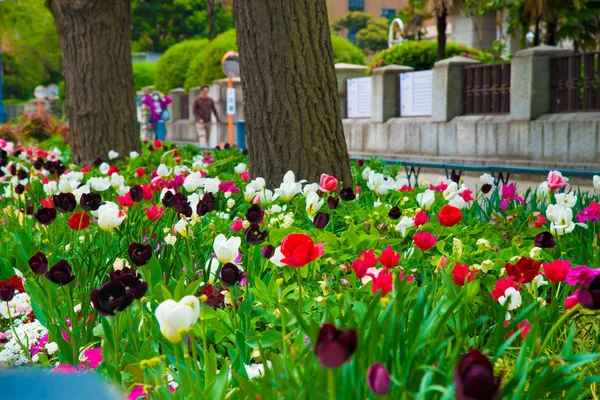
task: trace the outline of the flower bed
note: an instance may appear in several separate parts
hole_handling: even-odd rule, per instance
[[[196,148],[171,148],[160,142],[146,144],[142,154],[132,153],[124,163],[115,152],[83,169],[68,164],[68,151],[21,148],[0,140],[0,173],[3,184],[0,219],[4,228],[0,256],[0,364],[15,366],[33,364],[52,368],[54,372],[87,373],[94,370],[131,398],[301,398],[360,399],[383,395],[400,399],[591,398],[600,376],[599,345],[600,274],[598,244],[599,196],[569,188],[567,179],[553,171],[537,190],[519,193],[514,183],[497,188],[489,175],[483,175],[474,189],[448,179],[413,187],[396,169],[377,160],[353,163],[354,188],[324,174],[318,184],[300,181],[289,171],[278,188],[268,190],[263,179],[249,177],[245,155],[233,148],[198,154]]]

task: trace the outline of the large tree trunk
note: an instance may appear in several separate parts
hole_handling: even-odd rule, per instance
[[[114,150],[124,157],[131,151],[140,149],[137,126],[130,43],[130,0],[48,0],[48,6],[54,17],[62,48],[64,73],[66,86],[67,111],[74,162],[81,165],[91,163],[97,156],[106,159],[108,151]]]
[[[238,45],[241,61],[241,72],[247,128],[250,171],[253,177],[263,176],[270,187],[279,185],[284,174],[289,170],[293,170],[298,178],[317,182],[321,173],[333,175],[343,182],[344,188],[353,185],[341,117],[326,4],[325,0],[246,0],[235,2],[234,10]]]
[[[216,0],[208,0],[207,3],[207,8],[208,30],[208,39],[212,40],[215,36],[215,15],[216,11],[215,8],[215,4]]]
[[[557,42],[556,40],[556,36],[558,25],[558,21],[554,19],[550,20],[548,20],[546,24],[546,33],[545,44],[548,45],[552,46],[556,46]]]
[[[438,54],[438,60],[442,60],[446,58],[446,39],[447,18],[448,12],[446,6],[444,2],[442,2],[441,8],[438,12],[436,17],[437,19],[437,32]]]

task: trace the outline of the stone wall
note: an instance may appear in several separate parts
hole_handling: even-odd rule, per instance
[[[375,156],[391,159],[490,165],[504,165],[547,168],[569,168],[595,170],[600,170],[600,112],[598,113],[556,114],[544,115],[533,121],[521,121],[513,120],[508,116],[466,116],[456,117],[448,122],[433,122],[431,118],[394,118],[382,123],[376,123],[369,120],[344,120],[344,130],[349,149],[353,156]]]

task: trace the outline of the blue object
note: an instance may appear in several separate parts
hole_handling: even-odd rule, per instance
[[[4,104],[3,100],[2,79],[2,59],[1,48],[0,50],[0,124],[6,123],[7,121],[7,115]]]
[[[245,121],[243,120],[236,121],[237,146],[240,149],[246,149],[246,128]]]
[[[156,122],[155,127],[156,139],[163,141],[165,141],[166,137],[166,129],[165,122],[161,120]]]
[[[114,400],[123,399],[122,395],[118,396],[92,372],[81,374],[69,374],[51,373],[47,370],[35,369],[22,369],[4,370],[0,372],[0,386],[2,390],[1,398],[15,400],[70,400],[83,397],[87,400]]]
[[[169,121],[171,119],[171,115],[168,109],[164,109],[161,114],[161,120],[165,121]]]

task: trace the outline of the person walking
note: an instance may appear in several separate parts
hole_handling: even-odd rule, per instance
[[[194,99],[193,108],[193,112],[196,123],[196,129],[198,136],[200,147],[208,147],[210,142],[210,132],[212,125],[212,113],[214,113],[218,124],[220,121],[219,116],[212,98],[208,96],[209,86],[205,84],[200,87],[200,95]]]

